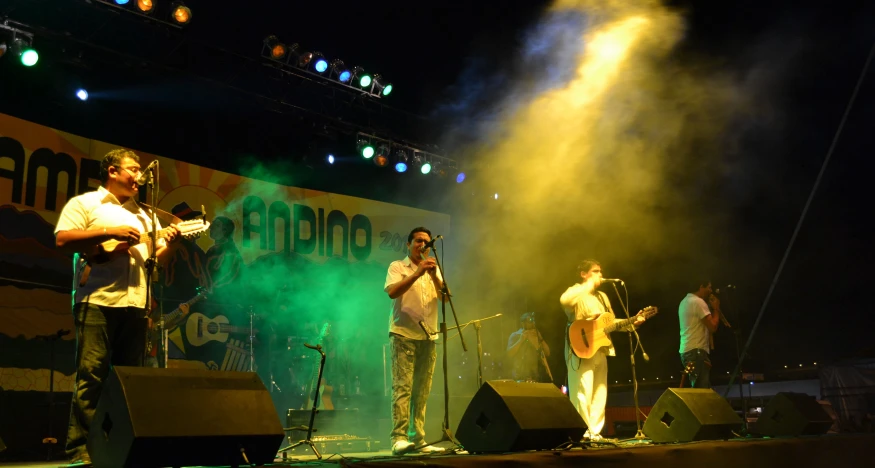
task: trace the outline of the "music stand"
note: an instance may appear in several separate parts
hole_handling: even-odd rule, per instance
[[[304,342],[305,347],[315,350],[320,353],[321,358],[314,398],[313,405],[308,426],[296,426],[282,429],[285,431],[302,431],[306,430],[307,434],[306,438],[279,450],[278,453],[284,453],[304,444],[308,445],[320,461],[322,457],[312,440],[312,433],[316,431],[313,426],[318,409],[319,401],[319,392],[322,382],[322,378],[326,357],[321,345],[314,346]]]

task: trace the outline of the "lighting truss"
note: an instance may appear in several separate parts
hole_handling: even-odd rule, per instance
[[[356,141],[364,141],[369,142],[372,146],[385,145],[389,148],[389,154],[395,154],[399,150],[405,151],[405,155],[410,155],[410,160],[406,162],[409,167],[417,159],[422,163],[428,163],[434,168],[440,168],[442,173],[432,170],[430,174],[442,176],[449,174],[454,174],[459,172],[459,165],[457,161],[450,158],[426,151],[410,145],[379,137],[375,135],[362,132],[357,132]]]
[[[120,3],[114,0],[98,0],[95,2],[88,0],[84,2],[91,5],[97,4],[133,15],[145,20],[175,28],[176,29],[182,29],[189,24],[193,15],[191,11],[183,2],[176,0],[153,0],[145,1],[131,0]],[[183,12],[180,16],[177,11]]]
[[[300,72],[371,97],[378,98],[387,97],[391,92],[393,85],[377,74],[371,75],[358,66],[346,66],[342,60],[336,58],[330,59],[321,55],[316,57],[317,52],[304,50],[296,43],[287,46],[274,35],[269,35],[263,41],[261,54],[262,58],[288,71]],[[313,64],[318,59],[324,60],[327,65],[326,69],[320,72],[314,69]],[[363,86],[360,81],[360,77],[367,77],[368,83]],[[280,56],[277,52],[278,47],[287,52]],[[379,79],[372,79],[372,77],[379,77]]]

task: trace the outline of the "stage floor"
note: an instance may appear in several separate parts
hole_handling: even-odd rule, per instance
[[[614,444],[601,444],[572,449],[500,454],[452,454],[434,455],[410,454],[394,458],[388,451],[338,454],[325,454],[321,462],[313,456],[300,456],[284,461],[279,460],[271,466],[336,466],[397,467],[407,465],[434,467],[521,467],[600,466],[640,468],[705,466],[712,467],[790,467],[794,468],[811,467],[875,467],[875,434],[845,435],[834,434],[822,436],[764,439],[736,439],[725,441],[708,441],[672,444],[653,444],[630,441]],[[0,464],[5,467],[53,468],[61,466],[61,462],[43,462]]]

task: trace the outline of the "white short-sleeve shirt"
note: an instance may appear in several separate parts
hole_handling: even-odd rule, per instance
[[[437,335],[430,336],[425,333],[419,323],[421,320],[425,323],[431,332],[438,332],[438,315],[439,293],[435,287],[430,275],[426,273],[415,281],[409,290],[400,296],[392,300],[392,305],[388,331],[408,338],[418,340],[437,339]],[[392,262],[388,269],[384,290],[387,293],[390,287],[410,275],[414,274],[417,268],[408,256],[403,259]],[[437,270],[438,277],[442,282],[441,270]]]
[[[85,302],[108,307],[132,307],[145,308],[147,282],[145,268],[145,260],[150,256],[147,244],[141,243],[129,249],[130,255],[120,255],[105,263],[90,262],[91,272],[85,285],[80,288],[79,284],[86,262],[82,254],[77,253],[74,258],[73,304]],[[82,194],[70,199],[62,210],[54,232],[73,230],[102,230],[124,225],[136,228],[142,233],[151,231],[151,219],[132,197],[123,204],[111,193],[101,186],[98,190]],[[159,245],[163,245],[165,241],[159,239]]]
[[[704,300],[695,294],[689,293],[680,303],[678,312],[680,325],[680,344],[679,351],[681,354],[696,349],[701,349],[710,353],[710,341],[709,330],[702,320],[705,317],[711,314],[710,310]]]

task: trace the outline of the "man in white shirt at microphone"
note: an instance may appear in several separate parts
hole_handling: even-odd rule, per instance
[[[680,343],[679,351],[681,360],[689,376],[691,387],[696,388],[710,388],[710,369],[711,333],[715,333],[720,323],[720,302],[713,294],[711,281],[698,281],[694,292],[688,293],[679,305]],[[704,301],[708,297],[711,307]]]
[[[392,364],[392,410],[393,428],[391,433],[392,451],[396,456],[415,450],[422,452],[442,452],[442,448],[427,445],[424,433],[426,405],[436,361],[435,332],[438,327],[438,305],[442,297],[443,279],[434,259],[429,254],[433,242],[430,231],[424,227],[418,227],[409,232],[407,246],[409,254],[402,260],[392,262],[388,269],[384,290],[392,301],[389,329]],[[410,427],[411,411],[413,415],[412,432]]]
[[[568,391],[572,401],[588,428],[583,440],[596,442],[602,439],[601,432],[605,423],[605,410],[607,395],[607,356],[616,356],[613,345],[600,348],[592,358],[586,359],[577,357],[573,352],[566,337],[566,361],[568,372]],[[609,299],[605,293],[596,290],[603,282],[612,281],[603,279],[601,266],[598,261],[589,259],[582,262],[577,266],[581,281],[567,289],[560,298],[560,302],[566,314],[569,324],[576,320],[594,320],[605,313],[613,313]],[[644,317],[639,315],[635,322],[636,327],[645,321]]]

